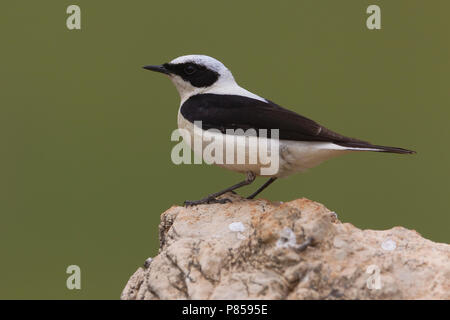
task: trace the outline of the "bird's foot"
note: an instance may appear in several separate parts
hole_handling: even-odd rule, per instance
[[[198,200],[192,200],[194,201],[187,200],[184,202],[184,206],[186,207],[190,206],[194,206],[202,204],[212,204],[217,203],[222,204],[229,203],[233,202],[230,199],[226,198],[222,198],[218,199],[213,197],[208,197]]]

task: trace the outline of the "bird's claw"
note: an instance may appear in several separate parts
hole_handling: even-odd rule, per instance
[[[221,199],[213,198],[203,198],[205,199],[198,200],[194,200],[192,201],[188,200],[184,201],[184,206],[186,207],[190,206],[194,206],[202,204],[211,204],[215,203],[222,204],[229,203],[233,202],[229,199],[227,198],[219,198]]]

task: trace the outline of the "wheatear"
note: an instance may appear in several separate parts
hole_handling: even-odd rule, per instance
[[[233,132],[254,129],[258,141],[264,139],[273,144],[277,143],[277,154],[279,161],[276,172],[266,174],[261,174],[261,169],[267,165],[259,161],[252,163],[247,160],[252,156],[252,151],[247,147],[245,151],[245,163],[216,163],[228,169],[246,174],[245,180],[224,190],[217,192],[197,201],[186,201],[185,205],[195,205],[205,203],[225,203],[229,199],[216,199],[221,195],[253,182],[258,174],[270,177],[268,181],[247,198],[252,199],[279,177],[284,177],[297,172],[302,172],[317,165],[330,158],[350,152],[371,151],[404,154],[411,154],[416,152],[410,150],[394,147],[375,145],[365,141],[344,136],[330,130],[311,120],[246,90],[238,85],[229,69],[224,66],[221,62],[211,57],[203,55],[185,55],[177,58],[166,64],[144,66],[145,69],[166,74],[174,84],[180,94],[181,100],[178,116],[178,127],[190,135],[188,141],[194,141],[199,135],[201,140],[206,131],[212,131],[214,138],[224,141],[234,141],[229,139]],[[262,136],[261,132],[277,129],[278,137],[277,142],[272,136]],[[202,124],[201,128],[196,127],[197,122]]]

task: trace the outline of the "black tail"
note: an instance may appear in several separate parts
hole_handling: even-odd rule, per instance
[[[335,143],[341,146],[352,148],[357,148],[366,149],[368,150],[360,150],[362,151],[366,151],[385,152],[389,153],[406,154],[414,154],[417,152],[410,150],[401,148],[385,146],[375,145],[369,144],[371,143],[357,142],[346,142],[342,143]]]

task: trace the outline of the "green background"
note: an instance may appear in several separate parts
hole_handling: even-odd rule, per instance
[[[159,215],[173,204],[180,204],[186,199],[196,199],[241,180],[242,175],[206,165],[174,165],[170,160],[170,152],[175,143],[169,140],[175,127],[179,98],[174,86],[164,77],[141,69],[141,65],[162,63],[184,54],[207,54],[225,62],[243,87],[313,119],[338,132],[376,143],[418,150],[415,156],[369,153],[347,155],[325,163],[303,175],[295,175],[277,182],[261,196],[284,201],[304,197],[319,201],[338,213],[340,219],[362,228],[384,229],[399,225],[416,230],[433,241],[450,242],[448,205],[449,181],[449,59],[450,1],[363,1],[177,1],[21,1],[3,0],[0,5],[1,61],[0,84],[0,251],[1,255],[0,298],[53,299],[103,298],[117,299],[131,274],[149,257],[157,254]],[[66,29],[66,9],[69,4],[79,4],[82,12],[82,31]],[[366,7],[371,4],[381,5],[382,30],[371,31],[366,28]],[[66,289],[66,267],[72,264],[80,265],[82,273],[82,290]],[[248,195],[257,185],[242,190]]]

